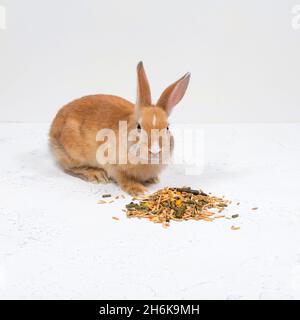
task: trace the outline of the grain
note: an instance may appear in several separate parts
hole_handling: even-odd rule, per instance
[[[196,220],[202,220],[210,222],[217,218],[224,218],[226,215],[218,215],[217,213],[227,208],[229,201],[223,198],[209,195],[200,190],[192,189],[188,187],[184,187],[180,188],[167,188],[161,189],[150,195],[133,199],[130,203],[126,205],[126,213],[129,218],[148,218],[149,221],[156,223],[161,223],[164,227],[168,227],[171,220],[177,221]]]
[[[102,198],[106,198],[111,197],[111,194],[104,194],[103,193]]]

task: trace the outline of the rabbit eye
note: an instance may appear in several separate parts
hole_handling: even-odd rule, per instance
[[[138,122],[137,126],[137,130],[140,131],[141,130],[141,126]]]
[[[169,126],[168,124],[167,129],[169,132]]]

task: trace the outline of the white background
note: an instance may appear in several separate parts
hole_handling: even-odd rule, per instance
[[[6,30],[0,30],[0,121],[17,121],[50,122],[60,106],[73,99],[87,94],[110,93],[135,101],[135,68],[138,61],[143,60],[152,85],[154,98],[158,97],[163,88],[189,70],[192,74],[192,80],[187,94],[173,118],[183,122],[294,122],[300,120],[300,92],[299,88],[300,64],[300,30],[292,28],[293,8],[300,0],[261,0],[243,1],[189,0],[183,1],[171,0],[157,1],[129,0],[125,1],[117,0],[104,1],[94,0],[25,0],[0,0],[0,4],[6,8]]]

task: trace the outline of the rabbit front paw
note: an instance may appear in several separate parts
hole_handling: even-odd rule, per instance
[[[123,185],[122,188],[123,190],[133,196],[141,195],[145,193],[147,191],[146,187],[142,184],[137,182],[130,182],[130,183]]]
[[[146,183],[151,184],[155,184],[160,182],[160,180],[158,176],[156,176],[151,178],[147,180],[146,179]]]

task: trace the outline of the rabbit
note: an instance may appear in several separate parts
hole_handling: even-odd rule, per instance
[[[152,104],[151,92],[142,61],[138,63],[137,70],[137,96],[136,103],[132,103],[120,97],[101,94],[86,96],[73,101],[63,107],[59,110],[52,123],[49,134],[49,143],[52,151],[59,165],[66,173],[83,178],[88,181],[96,183],[114,181],[126,192],[132,195],[139,195],[146,192],[146,183],[157,183],[159,174],[166,165],[160,162],[156,163],[114,163],[100,164],[97,160],[97,150],[102,143],[96,140],[97,131],[108,128],[115,132],[118,145],[119,121],[126,121],[129,130],[137,130],[138,134],[141,130],[149,134],[152,129],[163,129],[165,135],[169,137],[171,154],[174,147],[174,139],[168,128],[168,118],[174,106],[178,104],[185,94],[191,76],[189,72],[165,89],[156,104]],[[162,152],[162,145],[160,140],[150,143],[147,149],[148,155],[157,159]],[[130,155],[130,143],[126,152]]]

